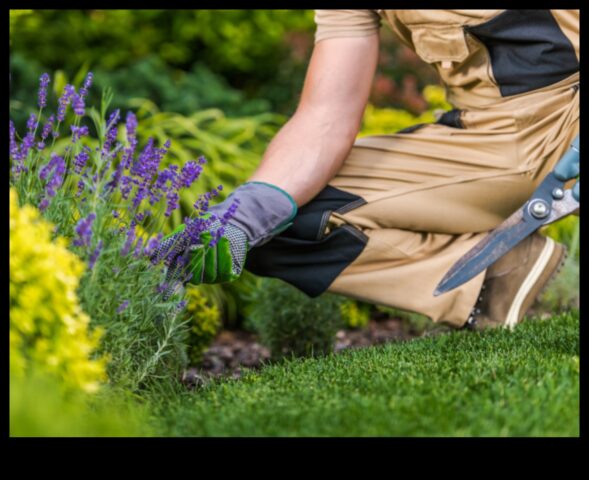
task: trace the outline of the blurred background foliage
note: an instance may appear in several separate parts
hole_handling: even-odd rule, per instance
[[[10,10],[10,117],[23,132],[28,115],[36,110],[35,99],[39,76],[46,71],[55,79],[51,86],[59,95],[67,82],[78,84],[88,70],[95,72],[95,84],[90,93],[89,104],[98,104],[103,88],[110,86],[115,94],[112,107],[136,112],[140,123],[139,138],[142,143],[152,135],[160,146],[169,138],[173,141],[167,161],[181,163],[204,155],[208,161],[203,176],[181,200],[182,210],[171,218],[168,230],[174,228],[189,211],[197,195],[220,184],[224,186],[219,199],[224,198],[254,170],[270,140],[296,108],[313,45],[315,27],[311,10]],[[382,27],[378,68],[360,135],[391,133],[417,123],[434,121],[438,112],[449,110],[436,71],[396,40],[388,28]],[[204,349],[197,336],[209,342],[218,328],[248,328],[247,316],[252,314],[258,321],[248,323],[269,327],[259,310],[254,313],[252,299],[259,297],[260,279],[246,272],[241,279],[230,284],[201,286],[191,297],[194,325],[192,342],[194,358],[198,358]],[[546,229],[548,234],[568,244],[575,253],[567,264],[568,271],[546,305],[553,307],[578,303],[578,217],[570,217]],[[351,328],[367,324],[367,307],[348,303],[340,307],[344,322]],[[57,142],[65,149],[67,139]],[[49,100],[56,103],[56,93]]]

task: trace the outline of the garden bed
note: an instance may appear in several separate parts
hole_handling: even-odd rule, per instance
[[[270,350],[261,344],[257,335],[243,330],[225,330],[219,333],[209,348],[204,352],[202,364],[198,367],[189,368],[184,373],[182,381],[188,386],[192,387],[201,384],[212,377],[223,377],[240,378],[243,374],[245,369],[258,369],[271,362]],[[371,319],[366,327],[359,329],[342,329],[337,332],[334,347],[335,353],[352,348],[360,348],[395,341],[400,341],[418,337],[420,333],[408,327],[402,319],[396,318],[384,318],[380,317]]]

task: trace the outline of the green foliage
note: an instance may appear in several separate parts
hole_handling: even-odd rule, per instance
[[[10,436],[15,437],[66,437],[137,436],[150,436],[155,435],[149,426],[146,407],[141,405],[123,392],[106,389],[92,396],[71,392],[65,394],[60,383],[53,378],[38,372],[32,372],[25,379],[10,378]]]
[[[370,320],[371,305],[366,303],[360,302],[353,299],[345,298],[340,305],[340,311],[347,328],[363,328],[367,326]]]
[[[560,272],[547,288],[544,294],[540,297],[539,306],[540,311],[555,312],[573,308],[579,308],[580,304],[580,221],[578,216],[571,215],[542,229],[544,234],[553,238],[557,241],[566,245],[568,250],[568,257]]]
[[[336,332],[344,325],[340,309],[341,297],[327,293],[315,298],[311,298],[291,285],[276,279],[263,278],[258,289],[253,292],[249,320],[255,329],[260,335],[261,340],[271,351],[272,357],[276,359],[292,356],[322,355],[332,351]]]
[[[90,101],[99,100],[99,93],[106,87],[112,88],[117,94],[110,108],[129,109],[141,99],[148,99],[162,110],[188,115],[200,110],[211,108],[221,109],[227,116],[243,116],[259,114],[269,111],[271,107],[270,102],[264,98],[247,99],[244,93],[229,86],[226,80],[218,74],[213,73],[207,66],[201,63],[194,64],[189,71],[168,67],[159,57],[151,56],[114,70],[94,69],[95,86],[90,93]],[[13,89],[11,96],[11,117],[18,126],[22,127],[26,121],[26,106],[32,99],[30,93],[37,88],[40,66],[36,61],[26,58],[19,51],[10,56],[10,66]],[[59,71],[62,78],[57,84],[63,83],[67,78],[63,71]],[[73,81],[77,75],[74,71],[71,76]]]
[[[154,414],[154,426],[160,435],[179,436],[499,436],[579,436],[579,311],[560,315],[544,321],[532,319],[516,327],[514,331],[496,330],[480,333],[460,332],[360,349],[351,349],[325,357],[290,360],[248,373],[238,381],[228,380],[211,383],[196,395],[162,403]]]
[[[220,312],[217,306],[210,301],[200,289],[200,287],[189,285],[186,290],[186,299],[187,301],[186,312],[189,318],[188,351],[188,357],[191,365],[197,365],[201,363],[203,353],[209,346],[214,339],[221,327],[221,319]]]
[[[96,72],[120,70],[148,57],[155,56],[179,75],[175,69],[189,70],[197,63],[207,65],[212,71],[221,75],[233,86],[246,91],[249,98],[263,97],[273,102],[273,110],[277,111],[278,103],[292,100],[300,89],[305,69],[306,55],[300,55],[301,41],[291,41],[292,35],[303,34],[307,51],[311,45],[314,26],[312,10],[196,10],[36,10],[26,15],[11,15],[10,41],[12,51],[21,53],[27,59],[42,59],[43,69],[64,71],[70,77],[80,69],[92,69]]]
[[[580,250],[580,244],[579,240],[580,232],[580,220],[578,216],[574,215],[570,215],[541,229],[541,232],[557,241],[566,245],[569,251],[569,255],[573,257],[574,259],[579,260]]]

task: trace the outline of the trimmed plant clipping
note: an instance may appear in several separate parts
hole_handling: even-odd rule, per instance
[[[254,291],[253,296],[252,308],[249,316],[249,320],[259,334],[262,342],[271,350],[272,357],[276,360],[286,357],[320,356],[332,352],[337,331],[345,325],[341,310],[342,298],[334,294],[326,293],[316,298],[311,298],[294,287],[280,280],[268,278],[262,278],[258,289]]]
[[[12,253],[13,235],[11,215],[11,343],[13,319],[26,331],[37,328],[45,342],[58,342],[52,336],[52,330],[34,322],[59,317],[70,330],[76,318],[83,323],[89,318],[89,332],[101,332],[100,344],[92,340],[97,358],[108,358],[106,369],[109,381],[121,387],[136,390],[180,372],[187,362],[186,343],[189,331],[184,310],[186,303],[182,286],[188,277],[176,279],[173,284],[165,284],[164,254],[157,263],[152,254],[160,245],[167,219],[177,210],[180,193],[190,188],[203,172],[204,158],[187,161],[181,166],[171,164],[161,169],[162,161],[172,143],[168,138],[160,147],[152,137],[142,147],[137,143],[137,117],[131,112],[108,111],[114,94],[108,89],[103,92],[100,108],[87,108],[85,101],[93,81],[93,73],[88,73],[79,89],[68,83],[55,103],[55,111],[48,112],[50,78],[48,74],[41,75],[38,96],[38,112],[30,114],[25,134],[20,136],[11,120],[9,131],[11,210],[23,207],[25,212],[37,209],[39,217],[51,223],[52,227],[46,234],[81,260],[74,261],[64,254],[49,254],[45,262],[35,264]],[[223,187],[219,186],[196,197],[191,214],[183,219],[187,226],[178,241],[199,242],[201,232],[209,231],[216,216],[208,212],[209,203]],[[53,301],[51,288],[38,273],[53,269],[57,278],[68,287],[59,294],[68,296],[72,311],[66,310],[64,302]],[[16,318],[12,310],[13,297],[28,309],[25,316]],[[42,242],[41,237],[32,234],[25,238],[19,232],[19,244]],[[56,139],[68,137],[66,149],[56,149]],[[218,240],[219,230],[211,233],[211,245]],[[34,325],[25,325],[26,315]],[[76,273],[68,277],[68,268]],[[33,350],[41,348],[39,340]],[[37,214],[27,213],[33,219]]]

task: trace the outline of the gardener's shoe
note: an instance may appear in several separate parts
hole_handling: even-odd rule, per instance
[[[535,233],[526,239],[488,268],[478,301],[463,328],[475,330],[482,330],[487,328],[502,327],[512,328],[522,320],[524,316],[552,279],[560,270],[566,259],[566,247],[547,237]]]

